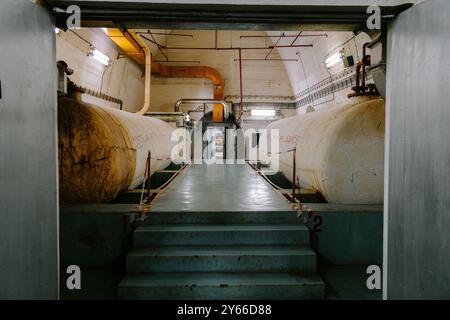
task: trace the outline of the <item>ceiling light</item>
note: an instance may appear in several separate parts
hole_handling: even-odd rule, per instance
[[[57,34],[60,34],[61,31],[62,30],[56,27],[55,28],[54,30],[55,34],[59,35]]]
[[[251,111],[251,115],[254,116],[272,117],[275,116],[276,112],[274,109],[252,109]]]

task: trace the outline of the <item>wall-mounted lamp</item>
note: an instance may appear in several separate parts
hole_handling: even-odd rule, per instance
[[[267,117],[271,117],[275,116],[276,112],[276,110],[272,109],[252,109],[251,112],[251,116]]]
[[[338,63],[342,61],[343,56],[343,52],[341,51],[339,51],[335,53],[328,57],[325,61],[327,68],[330,68]]]
[[[91,47],[88,55],[92,57],[99,62],[106,66],[110,65],[111,59],[105,54],[101,52],[101,51],[94,47]]]

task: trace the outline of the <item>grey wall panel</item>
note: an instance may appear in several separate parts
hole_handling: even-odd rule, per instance
[[[0,78],[2,90],[2,96],[0,100],[0,299],[58,299],[58,211],[56,119],[56,94],[55,43],[51,17],[45,9],[27,0],[0,0]]]
[[[404,12],[390,27],[389,36],[387,100],[389,131],[389,140],[388,163],[389,167],[387,213],[388,221],[387,246],[387,299],[450,298],[450,106],[449,91],[450,63],[448,57],[450,50],[450,0],[428,0]]]

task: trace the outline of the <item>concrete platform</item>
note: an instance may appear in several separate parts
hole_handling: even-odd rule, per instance
[[[152,211],[161,212],[174,212],[178,211],[203,212],[267,211],[294,211],[287,200],[273,189],[266,181],[247,165],[229,164],[215,164],[209,165],[203,164],[201,165],[190,165],[185,170],[154,202],[152,206]]]

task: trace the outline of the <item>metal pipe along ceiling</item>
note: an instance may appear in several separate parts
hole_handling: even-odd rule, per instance
[[[213,68],[205,66],[167,66],[151,60],[151,53],[148,47],[139,37],[139,35],[117,29],[108,29],[107,34],[124,52],[128,56],[140,65],[145,65],[145,100],[143,108],[136,113],[143,114],[149,109],[150,101],[150,85],[151,73],[166,77],[182,77],[207,78],[211,80],[214,86],[213,93],[213,98],[217,100],[223,100],[223,79],[219,72]]]
[[[213,82],[214,88],[213,98],[217,100],[223,100],[223,79],[219,72],[215,69],[210,67],[204,66],[172,66],[162,65],[156,62],[152,62],[152,74],[157,74],[166,77],[177,77],[208,78]]]

